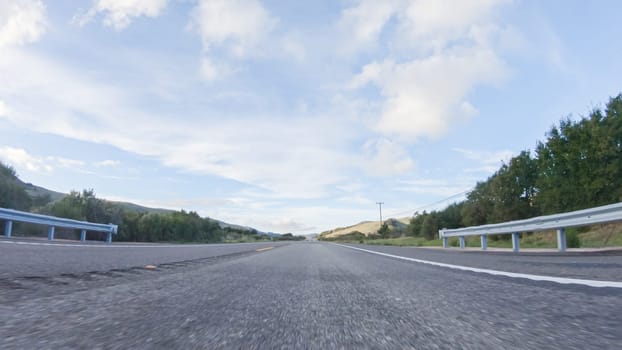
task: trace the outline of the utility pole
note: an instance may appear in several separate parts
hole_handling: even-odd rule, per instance
[[[379,205],[380,219],[380,227],[382,227],[383,220],[382,219],[382,204],[384,204],[384,202],[377,202],[375,203]]]

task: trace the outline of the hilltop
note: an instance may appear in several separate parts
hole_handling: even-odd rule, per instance
[[[345,227],[336,228],[331,230],[325,231],[320,234],[318,238],[323,239],[334,239],[346,235],[354,233],[360,233],[367,237],[368,236],[377,234],[380,225],[378,221],[364,221],[357,224]],[[391,232],[401,232],[405,230],[410,220],[410,217],[396,219],[392,218],[382,221],[387,224]]]

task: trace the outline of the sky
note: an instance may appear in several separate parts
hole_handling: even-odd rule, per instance
[[[622,28],[619,24],[621,1],[419,0],[335,0],[295,1],[273,0],[0,0],[0,160],[13,166],[22,180],[61,192],[94,188],[98,197],[162,208],[191,210],[205,216],[272,232],[313,233],[379,218],[377,202],[383,202],[383,217],[406,217],[417,211],[438,209],[458,199],[522,150],[531,150],[561,118],[580,118],[622,91]]]

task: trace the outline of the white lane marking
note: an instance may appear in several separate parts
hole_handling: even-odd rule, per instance
[[[173,248],[177,248],[184,247],[182,248],[199,247],[210,247],[229,246],[245,244],[255,244],[253,243],[236,243],[214,244],[195,244],[161,245],[131,245],[109,244],[77,244],[56,243],[34,242],[28,242],[12,241],[0,240],[0,244],[1,243],[24,245],[50,246],[71,247],[83,247],[106,248]]]
[[[561,284],[576,284],[594,287],[605,287],[622,288],[622,282],[579,279],[558,277],[510,272],[486,269],[477,268],[436,262],[412,258],[369,250],[340,244],[335,244],[343,247],[366,252],[383,256],[414,262],[436,266],[460,270],[506,277],[528,279],[536,281],[544,281],[553,282]]]

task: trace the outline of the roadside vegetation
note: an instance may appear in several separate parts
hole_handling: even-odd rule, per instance
[[[537,143],[534,151],[524,150],[504,164],[489,178],[476,184],[464,201],[451,204],[443,210],[415,212],[405,229],[393,230],[385,224],[377,232],[362,237],[348,234],[343,236],[328,238],[329,232],[321,234],[318,239],[322,240],[345,241],[373,244],[408,245],[441,245],[438,235],[439,229],[464,227],[491,224],[577,210],[615,203],[622,201],[622,94],[609,100],[604,109],[594,109],[586,116],[576,121],[565,118],[547,132],[545,140]],[[568,247],[622,246],[622,225],[599,226],[566,230]],[[525,233],[521,235],[521,247],[556,247],[554,233],[537,234]],[[488,245],[492,247],[511,247],[510,235],[490,236]],[[467,246],[479,246],[479,237],[467,238]],[[457,238],[449,243],[457,246]]]
[[[569,248],[577,248],[622,247],[622,224],[608,224],[606,225],[597,225],[590,227],[567,229],[567,244]],[[427,247],[441,247],[443,242],[439,239],[435,239],[429,240],[424,237],[416,237],[404,235],[398,237],[382,239],[375,235],[366,236],[361,233],[357,235],[347,235],[335,238],[322,240],[343,243],[359,243],[373,245],[406,246]],[[523,234],[520,240],[520,244],[521,248],[557,248],[556,232],[551,231],[534,234]],[[488,246],[494,248],[511,248],[512,244],[510,240],[490,235],[488,242]],[[466,241],[466,247],[480,247],[480,240],[479,236],[467,236]],[[459,247],[459,239],[454,237],[447,240],[450,247]]]
[[[251,242],[271,239],[267,236],[259,234],[256,230],[221,226],[216,220],[201,217],[195,212],[158,210],[154,211],[140,210],[126,204],[107,201],[96,197],[93,190],[74,191],[54,202],[49,195],[31,195],[28,190],[28,185],[20,181],[13,167],[0,162],[0,207],[32,212],[66,218],[99,223],[111,223],[119,225],[119,233],[113,237],[115,241],[152,242]],[[14,235],[45,235],[43,227],[30,224],[14,223]],[[76,239],[80,233],[71,230],[58,229],[56,237]],[[105,239],[103,234],[89,232],[87,239]]]

